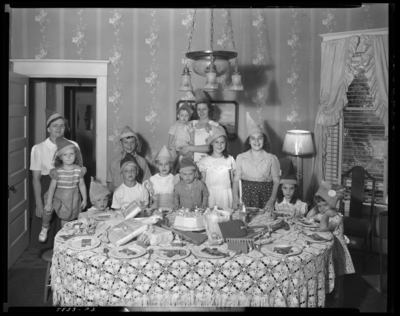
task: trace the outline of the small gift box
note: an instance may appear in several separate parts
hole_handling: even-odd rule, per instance
[[[173,234],[172,232],[167,230],[160,227],[151,225],[149,229],[141,234],[138,238],[138,241],[143,240],[144,244],[150,245],[153,246],[163,244],[170,244],[173,240]]]

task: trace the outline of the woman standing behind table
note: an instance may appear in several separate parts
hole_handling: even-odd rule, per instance
[[[254,207],[263,209],[269,212],[273,211],[280,180],[280,165],[276,156],[272,154],[268,153],[270,146],[269,140],[267,136],[257,124],[253,120],[247,111],[246,116],[246,122],[248,133],[248,137],[245,143],[245,148],[246,152],[238,155],[236,159],[236,170],[233,185],[233,202],[232,209],[239,209],[239,180],[242,180],[242,201],[246,207]]]
[[[42,219],[44,211],[44,201],[43,196],[48,191],[51,180],[49,174],[50,170],[54,168],[53,163],[54,156],[57,150],[56,139],[58,137],[63,137],[67,123],[64,117],[56,112],[46,109],[46,124],[47,130],[50,134],[46,140],[32,147],[31,154],[31,163],[30,170],[32,170],[32,181],[36,205],[35,216],[32,216],[31,233],[30,244],[33,248],[42,249],[53,247],[54,241],[54,237],[61,228],[61,219],[57,216],[53,216],[47,236],[48,236],[47,240],[43,243],[39,242],[38,237],[41,231],[42,225]],[[71,141],[77,148],[79,148],[78,143]]]
[[[209,119],[213,117],[213,105],[212,105],[202,89],[196,89],[195,94],[195,109],[199,119],[191,121],[195,130],[194,140],[195,146],[185,146],[180,150],[180,154],[184,156],[189,152],[194,152],[194,162],[196,163],[202,158],[207,156],[210,149],[210,145],[205,143],[211,129],[211,125],[215,126],[219,126],[219,123]]]

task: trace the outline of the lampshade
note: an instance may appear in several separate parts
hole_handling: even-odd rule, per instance
[[[191,83],[190,76],[191,78],[189,70],[187,66],[185,66],[184,71],[182,75],[182,82],[179,90],[182,91],[193,91],[193,87]]]
[[[298,156],[303,155],[313,154],[314,152],[312,139],[310,131],[300,130],[290,130],[286,132],[283,146],[282,151],[289,154]]]
[[[229,89],[229,90],[234,91],[243,91],[243,86],[241,82],[241,75],[238,73],[234,73],[232,76],[232,83]]]

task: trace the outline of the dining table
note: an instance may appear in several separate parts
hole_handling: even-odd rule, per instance
[[[187,256],[176,259],[157,256],[157,249],[173,247],[169,245],[150,246],[138,257],[128,259],[111,257],[108,251],[113,247],[104,237],[96,247],[89,249],[75,249],[62,239],[57,237],[72,232],[72,226],[65,227],[56,235],[51,268],[51,284],[54,306],[116,306],[161,307],[165,306],[202,307],[324,307],[326,293],[333,291],[335,278],[332,255],[334,239],[322,242],[311,242],[302,237],[308,228],[295,221],[289,221],[290,230],[278,229],[267,236],[266,242],[261,239],[262,246],[253,248],[247,253],[235,253],[228,249],[227,242],[217,246],[211,246],[208,239],[200,246],[187,242],[183,248],[187,250]],[[267,245],[283,244],[292,246],[299,250],[295,255],[277,255],[271,252]],[[249,226],[270,224],[274,221],[268,213],[259,213],[252,216]],[[204,247],[215,248],[231,256],[216,258],[199,255]],[[165,216],[172,222],[174,217],[173,211]],[[237,219],[240,215],[235,211],[230,219]],[[130,244],[136,244],[135,239]]]

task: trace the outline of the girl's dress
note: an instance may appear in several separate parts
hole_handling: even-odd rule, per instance
[[[206,130],[205,128],[197,129],[196,126],[197,122],[198,124],[198,120],[192,120],[192,125],[195,131],[195,135],[194,140],[195,146],[200,145],[205,145],[206,143],[206,139],[208,138],[209,134]],[[207,155],[209,154],[205,153],[194,152],[194,156],[193,160],[197,163],[198,162],[203,158],[209,156]],[[214,126],[218,126],[220,125],[216,122],[212,120],[211,120],[207,123]]]
[[[200,172],[206,172],[206,185],[208,189],[210,194],[208,202],[210,208],[216,205],[223,208],[231,208],[233,199],[231,186],[230,171],[236,169],[236,165],[235,161],[233,157],[229,155],[227,158],[223,157],[215,158],[211,156],[205,157],[198,162],[198,165]]]
[[[57,180],[57,187],[54,194],[52,205],[59,218],[66,221],[70,221],[76,219],[80,213],[81,199],[79,188],[79,183],[86,173],[86,168],[76,165],[72,165],[75,167],[71,170],[65,170],[62,166],[54,169],[50,169],[50,178]],[[48,191],[45,195],[46,202],[47,201]]]
[[[167,177],[163,177],[158,173],[150,178],[149,181],[154,191],[153,202],[151,207],[156,208],[173,208],[174,204],[173,199],[174,186],[179,180],[179,174],[178,178],[170,173]]]
[[[242,199],[244,206],[249,207],[264,208],[272,193],[273,187],[273,177],[279,177],[280,171],[280,165],[276,156],[263,150],[261,155],[256,162],[251,153],[251,149],[248,151],[238,155],[236,159],[236,164],[235,181],[242,180]]]
[[[41,173],[40,181],[41,187],[41,195],[43,206],[46,202],[44,195],[48,190],[50,185],[51,179],[49,175],[50,170],[55,167],[52,164],[54,155],[57,150],[57,145],[49,140],[51,138],[47,138],[46,140],[33,146],[31,152],[31,163],[30,170],[35,171],[40,171]],[[53,247],[56,234],[62,229],[61,220],[58,216],[52,216],[50,223],[50,228],[46,242],[43,243],[39,242],[38,237],[42,228],[42,218],[37,217],[35,214],[35,199],[33,198],[31,203],[31,208],[33,211],[31,220],[30,235],[30,246],[36,249],[45,249]],[[76,142],[69,140],[71,142],[78,148],[80,148]]]
[[[338,224],[336,228],[333,232],[334,238],[334,245],[333,252],[335,275],[337,276],[355,273],[354,267],[345,239],[344,234],[343,215],[339,213],[333,217],[329,218],[329,222],[335,222]]]
[[[284,197],[281,203],[275,202],[275,213],[279,213],[287,215],[293,217],[303,217],[306,215],[308,206],[307,203],[301,201],[301,200],[297,199],[296,203],[292,205],[289,201],[288,203]]]

